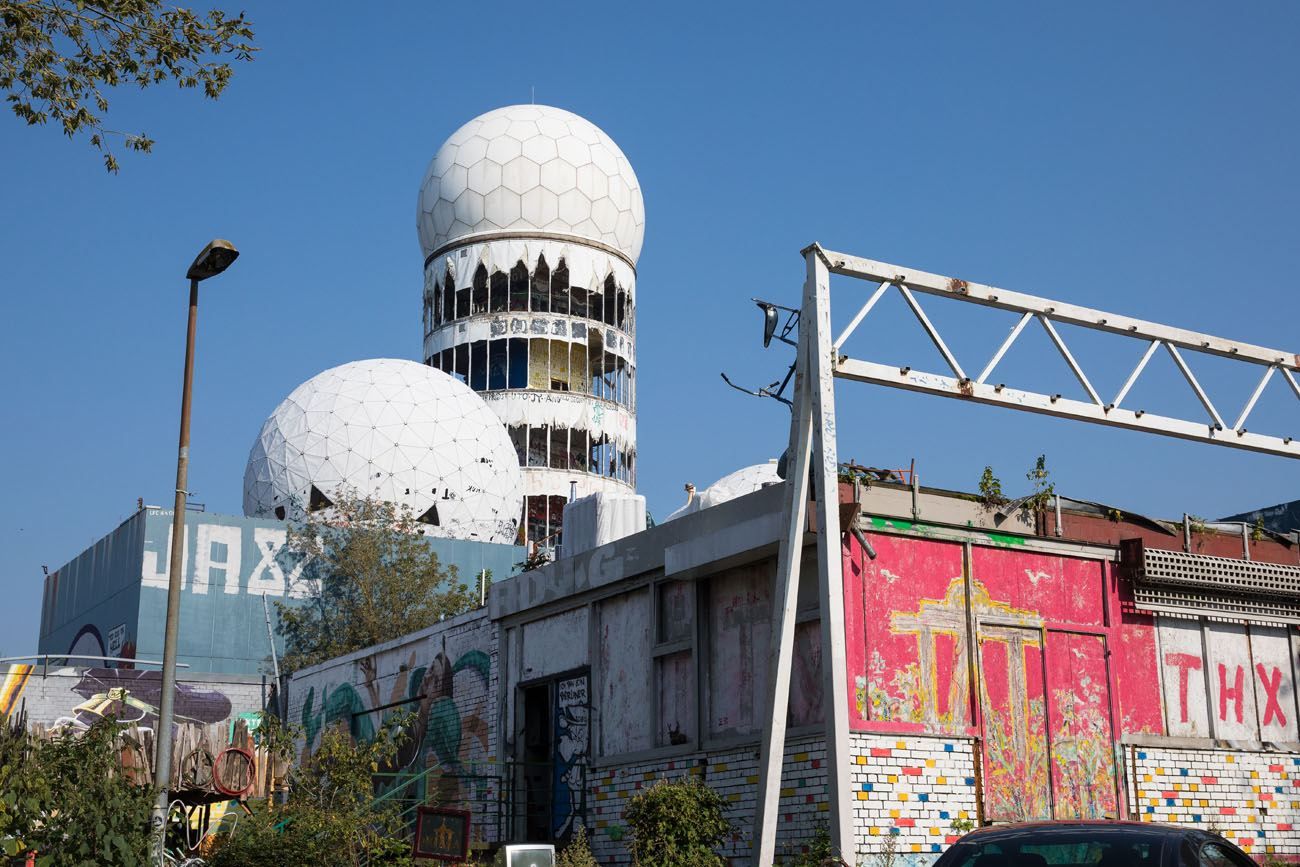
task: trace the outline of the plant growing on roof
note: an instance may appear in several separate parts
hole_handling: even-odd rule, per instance
[[[992,511],[1009,502],[1003,493],[1001,481],[994,473],[991,466],[985,466],[978,484],[979,501],[987,510]]]
[[[1260,542],[1265,538],[1266,532],[1261,516],[1257,516],[1253,525],[1251,532],[1251,539],[1255,542]]]
[[[1054,483],[1048,481],[1051,472],[1047,469],[1045,455],[1040,454],[1037,458],[1034,465],[1026,475],[1027,480],[1031,482],[1032,489],[1024,503],[1024,508],[1032,514],[1046,511],[1054,494]]]

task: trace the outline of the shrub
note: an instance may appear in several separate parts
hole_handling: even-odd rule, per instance
[[[672,782],[660,780],[631,799],[624,810],[624,818],[632,832],[631,852],[634,864],[640,867],[719,867],[725,862],[714,851],[725,839],[731,827],[723,815],[724,805],[720,795],[698,781],[691,779]]]
[[[584,825],[578,825],[568,845],[563,848],[556,861],[556,867],[599,867],[599,863],[594,857],[590,849]]]

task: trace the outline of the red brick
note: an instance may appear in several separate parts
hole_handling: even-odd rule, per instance
[[[910,828],[915,826],[915,820],[908,818],[901,818],[896,820],[895,825],[901,828]]]
[[[920,768],[910,767],[905,767],[901,770],[903,774],[909,776],[919,776],[922,774],[922,770]]]
[[[1220,814],[1225,815],[1236,815],[1236,810],[1232,807],[1220,807]]]
[[[1217,782],[1217,777],[1209,776],[1204,776],[1200,778],[1203,785],[1216,785],[1218,781]]]
[[[869,754],[873,757],[888,757],[892,756],[892,750],[888,748],[872,748]]]

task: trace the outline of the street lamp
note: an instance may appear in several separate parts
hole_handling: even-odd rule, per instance
[[[178,622],[183,574],[184,518],[187,495],[187,485],[191,398],[199,282],[222,273],[240,254],[228,240],[216,239],[207,244],[189,267],[186,276],[190,281],[188,324],[185,354],[173,526],[171,544],[167,607],[164,637],[162,684],[156,735],[155,782],[159,789],[151,820],[155,862],[164,865],[166,820],[169,807],[168,793],[171,775]]]

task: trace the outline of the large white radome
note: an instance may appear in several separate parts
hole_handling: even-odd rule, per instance
[[[517,105],[497,109],[473,119],[452,134],[434,156],[426,172],[418,198],[417,227],[425,257],[457,240],[487,233],[537,231],[590,239],[620,250],[635,264],[641,250],[644,232],[644,206],[639,183],[626,156],[608,135],[584,118],[564,110],[544,105]]]
[[[251,516],[300,518],[312,500],[312,488],[329,500],[345,489],[410,507],[416,516],[424,516],[428,535],[513,544],[522,508],[522,484],[517,455],[500,420],[477,394],[447,374],[410,360],[377,359],[349,363],[322,372],[296,388],[267,419],[251,451],[244,479],[244,514]]]

